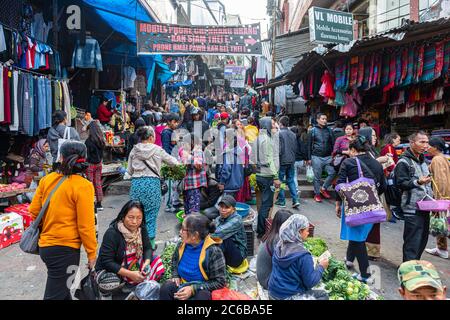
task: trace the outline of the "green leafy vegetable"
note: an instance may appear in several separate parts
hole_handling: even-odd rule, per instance
[[[312,255],[318,257],[321,255],[328,249],[326,243],[323,239],[316,237],[310,237],[312,238],[307,238],[304,243],[305,248],[310,251]]]
[[[186,166],[184,165],[177,165],[172,167],[166,166],[168,165],[163,165],[161,168],[161,176],[165,179],[167,179],[179,181],[184,179],[186,175]]]

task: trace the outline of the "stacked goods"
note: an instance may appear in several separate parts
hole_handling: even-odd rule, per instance
[[[14,183],[10,184],[0,184],[0,193],[6,193],[19,191],[27,188],[27,185],[24,183]]]
[[[171,167],[164,165],[163,165],[161,169],[161,177],[167,180],[172,180],[179,181],[184,179],[186,175],[186,166],[184,165],[178,165]]]
[[[176,248],[176,244],[174,243],[170,243],[165,246],[165,247],[161,255],[161,259],[165,270],[163,277],[161,278],[159,282],[163,283],[172,278],[172,258]]]
[[[31,215],[29,211],[29,208],[30,204],[18,204],[9,207],[5,209],[5,213],[15,213],[21,216],[22,215],[24,228],[27,229],[30,225],[32,221]]]
[[[329,257],[329,265],[323,274],[322,280],[325,285],[325,290],[328,292],[330,300],[367,300],[371,293],[369,286],[353,278],[348,272],[344,262],[338,260],[333,257]],[[317,238],[308,238],[304,243],[305,248],[310,251],[313,256],[317,258],[327,251],[327,246],[324,240],[316,237]]]
[[[20,241],[22,235],[24,230],[23,226],[22,217],[15,213],[10,213],[6,214],[0,215],[0,249],[2,249]]]

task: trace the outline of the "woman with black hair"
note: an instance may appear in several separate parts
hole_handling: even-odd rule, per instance
[[[144,281],[151,280],[158,280],[164,272],[160,258],[153,254],[145,224],[144,208],[140,202],[129,200],[122,208],[117,217],[113,220],[105,234],[101,246],[97,263],[95,267],[97,274],[96,279],[102,293],[111,293],[113,299],[122,299],[133,290],[136,285]]]
[[[370,147],[370,142],[363,136],[358,135],[350,144],[349,147],[351,158],[344,160],[340,168],[336,184],[351,182],[357,180],[359,176],[358,164],[355,158],[359,159],[363,176],[374,180],[377,188],[378,194],[384,193],[386,189],[386,184],[383,169],[380,163],[369,154]],[[370,275],[368,271],[369,263],[368,255],[366,245],[366,241],[370,232],[373,228],[375,224],[367,224],[354,227],[349,227],[345,222],[342,200],[337,192],[336,213],[341,220],[341,240],[349,241],[346,258],[346,264],[349,269],[353,268],[353,262],[356,258],[358,262],[360,273],[354,275],[357,279],[364,282],[368,282]]]
[[[260,244],[258,250],[256,266],[256,272],[258,281],[263,288],[267,290],[268,286],[269,279],[272,271],[272,258],[275,247],[279,240],[279,230],[282,224],[292,215],[291,211],[282,209],[277,212],[273,218],[270,230],[265,237],[265,241]]]
[[[155,140],[155,133],[152,127],[145,126],[138,129],[137,134],[140,142],[134,146],[129,156],[128,165],[128,174],[132,177],[131,182],[130,199],[139,201],[143,204],[147,230],[149,235],[150,241],[154,250],[155,248],[156,224],[161,202],[161,192],[160,173],[163,162],[171,167],[180,164],[176,159],[168,154],[160,147],[154,144]]]
[[[111,120],[111,118],[114,113],[108,107],[109,100],[105,97],[104,96],[101,100],[101,104],[99,106],[97,110],[97,118],[103,125],[108,124]]]
[[[211,300],[211,291],[224,288],[226,281],[226,273],[225,258],[220,246],[223,241],[217,238],[213,238],[210,234],[214,233],[216,228],[214,223],[209,220],[206,216],[199,214],[191,214],[184,219],[180,233],[181,240],[178,244],[172,258],[172,274],[173,278],[162,285],[160,291],[160,300]]]
[[[139,138],[137,134],[137,132],[139,129],[140,128],[146,126],[146,123],[142,117],[140,117],[135,121],[134,126],[134,132],[133,134],[129,136],[127,147],[127,158],[131,152],[131,151],[136,144],[139,143]]]
[[[52,127],[48,130],[47,140],[49,144],[51,153],[53,160],[53,170],[57,170],[58,142],[59,139],[69,138],[72,140],[81,141],[78,132],[72,127],[67,127],[67,113],[64,111],[57,111],[53,114],[53,118]],[[58,161],[59,163],[62,161]]]
[[[105,148],[105,141],[102,130],[100,129],[100,125],[98,121],[92,121],[88,126],[89,136],[85,142],[87,149],[87,160],[89,164],[87,171],[87,177],[93,184],[95,189],[96,199],[97,200],[96,205],[97,210],[104,211],[101,203],[103,198],[102,179],[102,170],[103,152]]]
[[[83,143],[75,141],[68,141],[63,144],[60,151],[62,162],[58,170],[44,177],[40,182],[29,209],[33,220],[37,217],[42,207],[52,191],[62,178],[66,178],[54,193],[52,197],[42,221],[39,243],[39,253],[48,270],[48,275],[44,298],[46,300],[71,300],[70,287],[66,285],[71,274],[67,272],[69,267],[79,265],[80,259],[80,248],[83,244],[88,257],[88,266],[93,269],[96,259],[97,245],[94,208],[94,188],[91,182],[83,177],[88,165],[86,161],[86,147]]]

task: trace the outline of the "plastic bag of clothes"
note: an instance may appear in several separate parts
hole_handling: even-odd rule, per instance
[[[146,281],[139,284],[136,288],[134,292],[135,296],[140,300],[159,300],[160,292],[160,285],[157,281],[149,280],[151,281]]]

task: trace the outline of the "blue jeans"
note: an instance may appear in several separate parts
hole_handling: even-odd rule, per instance
[[[298,180],[298,176],[299,168],[304,166],[304,161],[296,161],[294,165],[294,169],[295,173],[294,176],[294,180],[296,187],[297,190],[299,190]]]
[[[332,161],[332,156],[324,157],[312,156],[312,166],[314,173],[314,189],[315,195],[320,195],[321,181],[322,174],[324,167],[328,175],[323,185],[323,187],[325,190],[329,188],[335,176],[335,168],[331,165]]]
[[[298,200],[298,193],[295,181],[297,177],[295,175],[295,166],[296,165],[293,164],[289,165],[282,165],[280,166],[279,175],[279,180],[288,185],[291,196],[293,203],[296,203]],[[286,200],[285,197],[285,192],[284,190],[280,190],[278,197],[279,202],[284,204]]]
[[[260,210],[259,209],[257,220],[258,218],[257,231],[257,237],[260,238],[264,235],[265,231],[265,223],[269,212],[273,205],[274,191],[272,191],[271,186],[273,186],[273,177],[264,177],[258,176],[256,177],[258,189],[260,190],[262,198]]]

